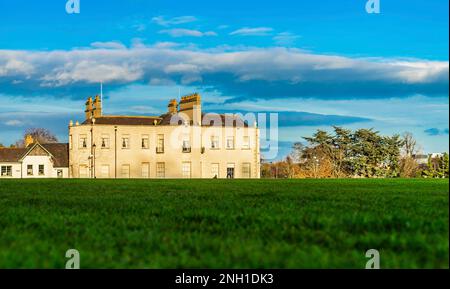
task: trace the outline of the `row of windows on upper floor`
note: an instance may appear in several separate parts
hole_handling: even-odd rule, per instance
[[[164,153],[164,135],[158,135],[156,143],[156,153]],[[210,149],[220,149],[220,136],[211,136],[210,141]],[[110,140],[109,136],[102,135],[100,141],[100,148],[105,149],[110,149]],[[78,149],[88,149],[88,139],[87,135],[80,135]],[[131,148],[129,136],[122,136],[120,139],[120,147],[123,149],[129,149]],[[185,137],[182,143],[182,152],[191,152],[191,142],[189,137]],[[227,136],[225,146],[226,149],[235,149],[235,136]],[[141,149],[150,149],[150,141],[149,136],[141,136]],[[250,149],[250,136],[243,136],[242,140],[241,149]],[[72,135],[70,135],[70,147],[72,150],[73,142]],[[95,148],[98,146],[94,144]]]

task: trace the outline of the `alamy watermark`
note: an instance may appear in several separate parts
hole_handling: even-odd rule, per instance
[[[367,261],[365,269],[380,269],[380,254],[378,250],[374,249],[369,249],[365,254],[366,258],[371,258]]]
[[[65,8],[67,13],[70,14],[79,14],[80,12],[80,0],[67,0]]]
[[[380,12],[380,0],[367,0],[365,8],[367,13],[371,14],[376,13],[374,14],[379,14]]]
[[[70,259],[68,260],[67,261],[65,267],[67,269],[80,269],[80,254],[78,250],[74,249],[69,249],[68,251],[67,249],[65,256]]]

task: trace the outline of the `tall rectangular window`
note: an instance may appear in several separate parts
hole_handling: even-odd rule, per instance
[[[45,175],[45,168],[43,164],[40,164],[38,167],[38,175],[42,176]]]
[[[160,162],[156,164],[156,176],[159,178],[165,178],[165,163],[161,162]]]
[[[211,136],[211,149],[218,149],[220,148],[219,143],[219,136]]]
[[[164,135],[162,134],[158,134],[157,137],[157,143],[156,152],[159,153],[164,153]]]
[[[191,162],[183,162],[182,165],[182,174],[183,178],[191,178]]]
[[[147,135],[143,135],[141,139],[141,148],[144,149],[149,149],[149,136]]]
[[[87,165],[80,165],[79,168],[79,177],[82,178],[87,178],[88,176],[88,169]]]
[[[101,168],[101,177],[104,178],[109,178],[110,176],[110,166],[108,165],[102,165]]]
[[[32,176],[33,174],[33,165],[27,165],[27,174],[28,176]]]
[[[87,148],[87,136],[85,135],[80,135],[79,140],[79,148],[83,149]]]
[[[250,149],[250,143],[249,136],[243,136],[242,150],[243,149]]]
[[[219,178],[219,163],[212,163],[211,166],[211,174],[212,178]]]
[[[234,144],[235,146],[234,140],[234,136],[228,136],[227,139],[226,145],[227,143],[227,149],[234,149]]]
[[[183,135],[182,152],[187,153],[191,152],[191,149],[190,138],[189,134],[185,134]]]
[[[122,136],[122,148],[125,149],[129,149],[130,147],[130,140],[128,136],[124,136],[123,138]]]
[[[104,149],[109,149],[110,147],[110,140],[108,135],[102,135],[101,140],[101,148]]]
[[[250,163],[243,163],[242,166],[242,178],[250,178],[251,174],[250,169]]]
[[[141,164],[141,177],[144,178],[149,178],[150,176],[150,164],[146,162]]]
[[[130,165],[128,164],[124,164],[123,166],[122,164],[121,171],[121,177],[124,178],[130,178]]]
[[[227,178],[230,178],[231,179],[235,177],[235,164],[233,163],[228,163],[227,166]]]
[[[69,149],[72,149],[73,145],[73,139],[72,135],[69,135]]]
[[[1,166],[1,176],[12,177],[12,166]]]

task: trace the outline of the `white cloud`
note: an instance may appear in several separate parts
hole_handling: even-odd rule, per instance
[[[23,126],[25,123],[23,121],[17,120],[9,120],[5,122],[5,125],[10,126]]]
[[[35,85],[43,87],[58,87],[81,83],[97,83],[101,81],[112,83],[131,83],[137,81],[149,82],[153,79],[177,80],[182,78],[186,81],[201,80],[206,76],[216,74],[229,75],[237,82],[245,82],[255,80],[270,82],[275,81],[283,81],[287,84],[316,83],[320,89],[325,89],[324,84],[332,82],[347,86],[353,83],[365,83],[373,81],[402,85],[434,83],[448,83],[449,62],[443,61],[432,61],[412,59],[407,60],[391,59],[359,58],[317,54],[296,49],[281,48],[249,49],[236,51],[188,49],[184,47],[176,47],[170,43],[147,46],[142,45],[125,49],[76,49],[68,51],[22,51],[0,50],[0,82],[3,88],[15,81],[14,87],[29,87]]]
[[[160,30],[159,33],[163,34],[167,34],[173,37],[194,37],[213,36],[217,36],[217,33],[216,33],[212,31],[202,32],[198,30],[184,29],[181,28],[177,29],[170,29]]]
[[[91,43],[91,46],[95,48],[113,49],[126,49],[126,47],[123,43],[115,41],[112,41],[108,42],[95,42]]]
[[[292,33],[290,32],[281,32],[274,36],[273,39],[277,45],[284,46],[289,46],[294,44],[296,40],[300,38],[300,36]]]
[[[165,27],[169,26],[182,24],[194,22],[198,20],[196,17],[192,16],[183,16],[175,17],[167,19],[163,16],[157,16],[152,18],[152,22],[153,22],[161,26],[165,26]]]
[[[245,27],[234,31],[229,34],[232,35],[251,36],[264,36],[269,35],[269,33],[273,31],[273,29],[269,27],[259,27],[253,28]]]

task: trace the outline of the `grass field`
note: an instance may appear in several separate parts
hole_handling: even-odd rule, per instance
[[[368,180],[104,180],[0,180],[0,268],[65,268],[65,251],[73,247],[81,252],[81,268],[329,268],[365,268],[365,251],[374,248],[380,250],[381,268],[449,268],[449,180],[432,180],[372,179]]]

